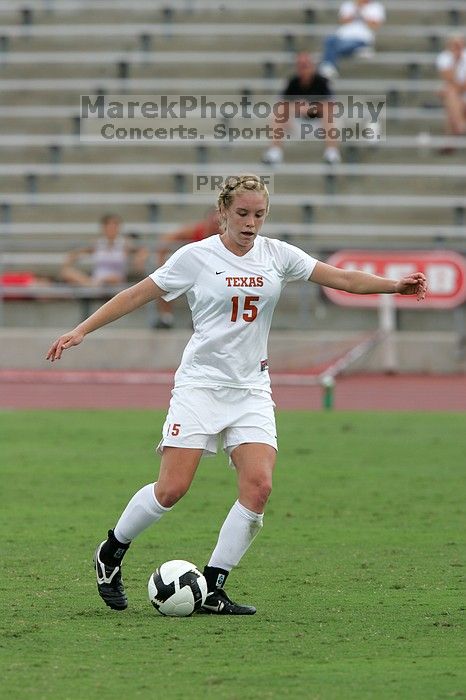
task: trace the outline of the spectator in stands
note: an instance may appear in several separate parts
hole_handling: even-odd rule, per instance
[[[441,95],[446,115],[446,133],[450,135],[466,135],[466,51],[464,37],[456,34],[449,37],[446,44],[446,49],[438,55],[436,62],[437,69],[443,81]],[[445,153],[453,152],[452,148],[441,151]]]
[[[330,113],[332,90],[328,80],[318,72],[316,64],[311,55],[305,52],[299,52],[296,58],[296,74],[291,77],[280,98],[290,103],[290,114],[294,116],[296,112],[295,107],[297,102],[304,98],[310,102],[299,107],[299,118],[304,120],[317,118],[322,120],[322,125],[326,132],[324,158],[329,163],[338,163],[341,159],[337,142],[329,136],[329,130],[331,126]],[[283,151],[280,138],[274,138],[272,144],[265,152],[263,156],[263,162],[269,164],[277,164],[283,161]],[[291,119],[285,126],[282,122],[274,121],[273,125],[275,133],[280,128],[293,128],[294,124]]]
[[[132,241],[125,239],[121,234],[121,218],[114,214],[106,214],[101,220],[102,234],[94,245],[74,250],[69,253],[61,270],[61,280],[73,285],[90,286],[117,285],[126,283],[130,270],[141,278],[145,273],[145,263],[147,259],[147,250]],[[76,266],[77,261],[86,256],[91,258],[92,271],[89,273]]]
[[[218,214],[215,208],[212,208],[203,219],[195,223],[185,225],[172,232],[170,232],[161,237],[158,252],[158,265],[162,266],[175,248],[185,244],[201,240],[219,232],[219,225]],[[169,329],[173,327],[174,319],[171,302],[166,301],[160,297],[156,300],[157,306],[157,319],[155,323],[155,328],[160,329]]]
[[[143,243],[141,233],[134,231],[129,231],[126,235],[128,251],[131,257],[131,263],[128,272],[128,281],[138,281],[146,275],[149,258],[149,251]]]
[[[339,20],[341,25],[335,33],[327,37],[325,41],[322,59],[319,69],[321,73],[330,79],[338,75],[338,64],[340,57],[349,56],[356,52],[370,56],[372,52],[375,39],[375,33],[385,20],[385,10],[382,3],[370,0],[352,0],[342,3],[339,12]]]

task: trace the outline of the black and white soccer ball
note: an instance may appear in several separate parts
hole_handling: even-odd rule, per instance
[[[207,583],[205,578],[195,565],[185,560],[173,560],[164,563],[155,570],[151,575],[148,582],[148,593],[150,602],[159,613],[165,616],[176,616],[180,617],[189,616],[204,604],[207,594]]]

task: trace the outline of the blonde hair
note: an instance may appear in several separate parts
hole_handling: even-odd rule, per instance
[[[217,202],[217,208],[221,228],[223,229],[226,212],[231,206],[236,195],[246,192],[254,191],[264,195],[266,202],[266,213],[268,213],[270,201],[268,189],[264,183],[257,175],[251,174],[245,174],[243,175],[229,176],[225,179],[223,187],[219,194]]]

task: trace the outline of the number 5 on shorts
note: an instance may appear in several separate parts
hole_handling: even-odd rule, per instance
[[[179,435],[180,431],[181,424],[175,424],[169,424],[167,434],[175,437]]]

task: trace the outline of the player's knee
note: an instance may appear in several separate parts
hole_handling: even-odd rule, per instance
[[[251,492],[251,499],[254,504],[253,511],[260,513],[263,511],[272,491],[272,481],[268,476],[258,480],[253,484]]]
[[[164,508],[169,508],[176,504],[185,494],[189,488],[189,483],[185,483],[181,481],[159,486],[157,483],[156,496],[158,501]]]

